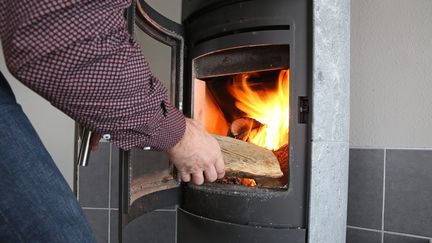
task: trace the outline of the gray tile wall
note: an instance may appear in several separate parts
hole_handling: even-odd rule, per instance
[[[79,202],[83,208],[86,215],[95,234],[98,243],[118,243],[118,230],[119,180],[119,149],[106,142],[101,142],[97,151],[91,153],[89,164],[87,167],[79,167],[77,173],[77,188],[75,188]],[[175,209],[166,209],[153,212],[141,217],[129,224],[123,231],[123,242],[131,243],[138,242],[167,243],[175,243],[176,215]]]
[[[113,175],[118,174],[118,157],[119,159],[118,149],[106,142],[101,142],[97,151],[92,151],[90,155],[89,165],[86,167],[78,167],[77,176],[77,186],[76,190],[78,199],[91,225],[96,237],[98,243],[117,242],[117,228],[113,227],[117,223],[118,205],[118,182],[113,182],[118,178]],[[111,231],[115,231],[115,234],[111,234]],[[113,239],[115,236],[115,242]]]
[[[392,149],[350,149],[348,210],[347,243],[367,242],[376,243],[427,243],[432,242],[432,150]]]

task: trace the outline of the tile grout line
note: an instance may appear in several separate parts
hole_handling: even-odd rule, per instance
[[[91,207],[82,207],[82,209],[87,210],[109,210],[109,208],[105,208]]]
[[[402,233],[390,231],[383,231],[386,233],[394,235],[403,236],[412,238],[425,239],[432,240],[432,238],[424,236],[415,235],[411,234]]]
[[[110,233],[111,227],[111,174],[112,156],[112,146],[113,145],[109,144],[109,168],[108,179],[109,177],[108,184],[108,223],[108,231],[107,229],[108,234],[107,239],[108,239],[108,243],[111,243],[111,231]]]
[[[386,158],[387,150],[385,147],[384,151],[383,172],[383,191],[382,208],[382,219],[381,224],[382,222],[381,228],[382,232],[381,233],[381,243],[384,243],[384,226],[385,208],[385,192],[386,188],[385,184],[386,178]]]
[[[352,229],[362,230],[367,231],[379,233],[382,233],[382,230],[373,229],[361,227],[347,225],[347,228]]]
[[[156,209],[153,211],[158,212],[176,212],[176,209]]]
[[[352,229],[361,230],[366,231],[379,233],[383,232],[389,234],[395,235],[408,237],[422,239],[427,239],[432,240],[432,238],[425,236],[416,235],[404,233],[397,232],[391,231],[383,231],[374,229],[366,228],[362,227],[354,226],[347,225],[347,228]]]
[[[379,149],[396,150],[432,150],[432,147],[394,147],[376,146],[350,146],[350,149]]]

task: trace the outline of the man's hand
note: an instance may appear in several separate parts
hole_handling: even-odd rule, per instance
[[[207,181],[212,182],[219,178],[223,178],[225,174],[224,167],[224,162],[222,156],[221,150],[218,143],[211,135],[207,133],[199,122],[191,119],[186,119],[186,131],[181,140],[172,148],[168,152],[171,161],[173,162],[180,174],[182,181],[187,182],[191,181],[198,185],[204,184],[204,179]]]

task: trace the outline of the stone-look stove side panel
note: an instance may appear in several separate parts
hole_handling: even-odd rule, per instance
[[[349,91],[350,69],[350,0],[313,0],[313,74],[312,89],[311,164],[308,225],[308,243],[321,243],[325,242],[340,243],[345,242],[346,228],[347,199],[348,179],[349,127]]]

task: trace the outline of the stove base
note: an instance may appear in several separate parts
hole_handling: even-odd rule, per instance
[[[291,228],[268,228],[235,224],[210,219],[192,214],[179,208],[177,216],[177,243],[200,243],[204,242],[209,243],[272,243],[288,242],[293,243],[306,243],[306,230],[301,228],[289,229]]]

